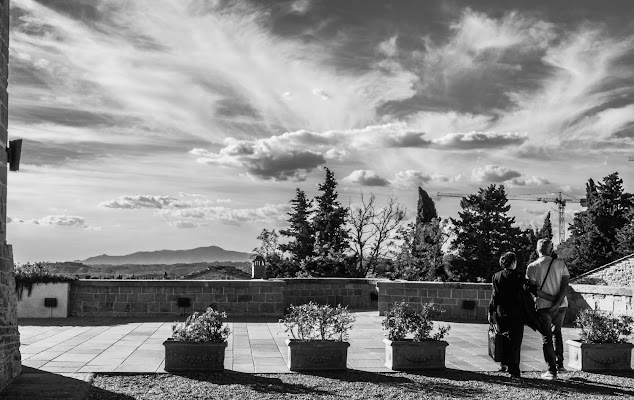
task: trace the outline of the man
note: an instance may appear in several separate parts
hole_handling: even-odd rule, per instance
[[[563,260],[557,259],[553,251],[553,243],[548,239],[540,239],[537,244],[537,251],[540,257],[527,267],[526,278],[538,288],[538,296],[535,300],[543,342],[543,352],[545,360],[548,365],[548,370],[541,375],[542,379],[552,380],[556,378],[558,372],[565,372],[564,361],[564,350],[561,330],[568,304],[566,294],[569,282],[569,272]]]
[[[507,252],[500,257],[499,264],[504,269],[493,275],[492,280],[493,291],[489,307],[489,321],[497,325],[499,332],[503,335],[502,348],[503,358],[501,372],[507,370],[510,375],[515,378],[520,378],[520,352],[524,329],[523,316],[520,299],[520,294],[523,289],[524,279],[522,275],[516,271],[517,262],[515,253]]]

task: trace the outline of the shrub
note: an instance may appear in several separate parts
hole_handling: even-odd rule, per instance
[[[15,284],[15,288],[18,295],[18,299],[21,299],[24,289],[27,288],[27,295],[30,296],[33,284],[42,283],[72,282],[78,278],[63,274],[52,273],[49,266],[43,263],[38,263],[32,264],[28,263],[23,265],[17,266],[14,270]]]
[[[582,342],[589,343],[622,343],[628,341],[628,336],[631,335],[634,329],[634,319],[628,315],[616,316],[609,312],[597,310],[588,309],[580,311],[575,321],[576,327],[580,329],[580,338]]]
[[[229,326],[223,326],[223,321],[227,318],[226,313],[217,311],[210,307],[203,313],[195,312],[187,318],[185,322],[181,323],[177,323],[172,326],[172,339],[176,341],[197,342],[226,342],[230,332]]]
[[[395,302],[386,314],[382,322],[382,326],[387,332],[388,339],[392,341],[403,341],[408,334],[413,334],[413,340],[416,342],[431,340],[442,340],[450,329],[450,325],[439,325],[436,333],[432,334],[434,327],[434,320],[446,311],[432,303],[421,303],[421,309],[416,311],[407,302]]]
[[[285,327],[285,332],[295,339],[308,341],[317,340],[326,340],[343,341],[347,339],[349,332],[355,320],[355,316],[351,315],[347,308],[340,305],[334,308],[329,305],[319,305],[312,302],[298,306],[291,305],[289,312],[278,322]]]

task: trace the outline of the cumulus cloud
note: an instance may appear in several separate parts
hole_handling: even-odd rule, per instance
[[[532,176],[530,177],[519,177],[513,178],[508,181],[511,186],[537,186],[546,185],[550,184],[550,181],[542,177]]]
[[[465,133],[451,133],[437,139],[433,140],[433,144],[439,148],[446,149],[464,150],[502,148],[509,146],[519,146],[528,140],[528,136],[515,133],[475,132]]]
[[[357,184],[363,186],[387,186],[391,183],[386,179],[380,176],[376,171],[370,170],[356,170],[342,180],[346,181],[345,182]]]
[[[122,196],[116,199],[106,201],[99,203],[100,207],[124,209],[133,209],[150,208],[159,209],[172,206],[175,207],[180,207],[187,206],[176,198],[168,196],[144,195],[132,195],[130,196]]]
[[[87,224],[85,218],[80,216],[58,215],[50,215],[37,219],[31,219],[27,220],[21,219],[12,219],[7,222],[34,224],[34,225],[47,226],[70,227],[75,227],[90,230],[94,230],[98,231],[102,229],[101,227],[92,227]]]
[[[472,180],[476,182],[483,183],[491,182],[492,183],[501,183],[512,179],[521,177],[522,175],[520,172],[510,169],[496,165],[486,165],[486,166],[474,169],[472,172]]]

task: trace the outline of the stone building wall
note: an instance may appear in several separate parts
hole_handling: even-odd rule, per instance
[[[21,358],[19,350],[19,336],[17,320],[17,297],[15,291],[15,283],[13,275],[13,258],[11,246],[6,244],[6,213],[7,191],[7,156],[4,150],[7,146],[8,136],[7,132],[8,120],[8,96],[7,92],[8,78],[9,46],[9,0],[0,0],[0,143],[2,144],[0,154],[0,392],[4,389],[11,381],[21,373]]]
[[[611,286],[622,287],[634,287],[634,254],[629,256],[583,275],[575,279],[574,282],[580,284],[587,284]]]

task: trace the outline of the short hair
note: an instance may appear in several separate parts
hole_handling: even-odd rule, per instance
[[[516,254],[513,252],[506,252],[500,257],[499,262],[500,266],[505,269],[509,269],[517,259]]]
[[[543,238],[538,240],[537,244],[536,249],[540,256],[541,255],[550,255],[552,251],[553,247],[551,240],[546,238]]]

